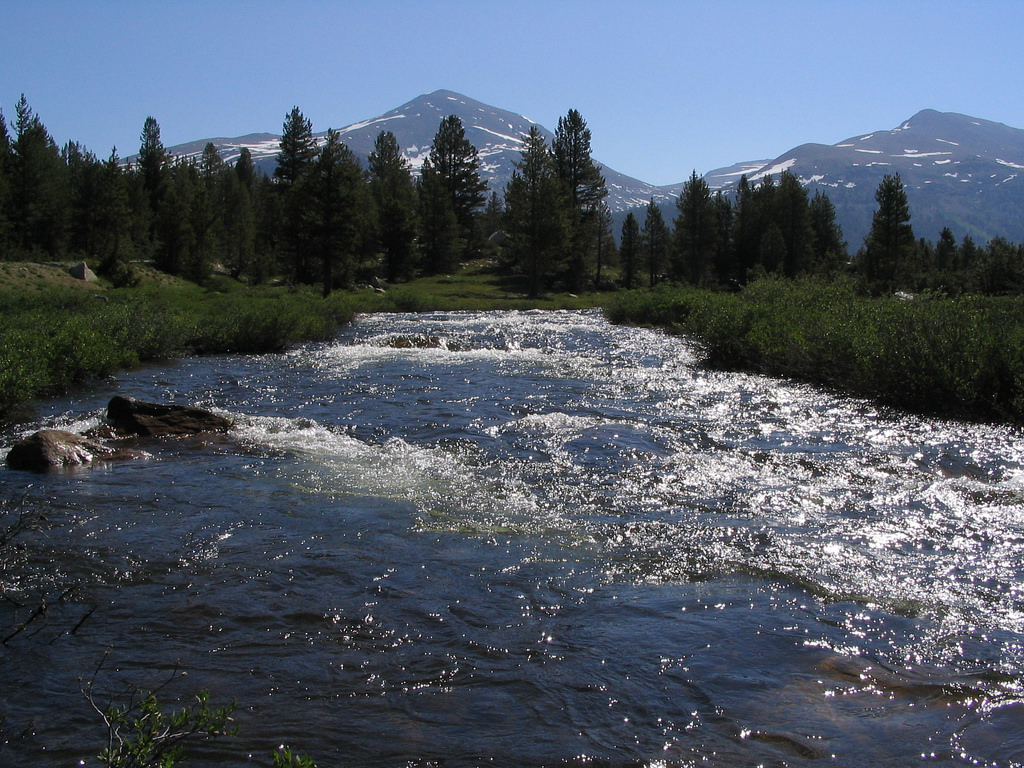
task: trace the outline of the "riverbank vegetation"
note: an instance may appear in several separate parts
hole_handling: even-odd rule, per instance
[[[0,327],[0,414],[8,413],[21,402],[63,392],[75,384],[144,363],[191,354],[264,352],[280,350],[295,342],[328,337],[354,314],[355,302],[343,293],[326,301],[304,290],[246,288],[225,280],[226,291],[205,288],[182,281],[145,283],[135,288],[73,288],[46,277],[63,271],[55,267],[36,281],[33,288],[0,286],[3,323]]]
[[[333,130],[318,137],[297,106],[285,116],[274,174],[260,173],[244,148],[233,163],[224,162],[211,142],[198,157],[174,157],[163,147],[156,119],[145,119],[138,155],[126,163],[113,152],[105,162],[73,141],[59,149],[23,96],[16,108],[12,135],[0,113],[0,414],[27,400],[60,392],[80,381],[141,363],[194,353],[275,351],[299,341],[325,338],[357,312],[475,309],[580,308],[603,304],[612,320],[675,328],[704,340],[711,364],[799,377],[915,411],[1024,421],[1024,348],[1019,297],[1024,293],[1024,247],[996,238],[982,246],[945,228],[934,242],[916,237],[900,176],[885,176],[876,194],[877,207],[866,241],[851,254],[827,195],[811,196],[789,171],[751,181],[742,176],[732,196],[713,190],[695,172],[683,186],[669,219],[655,202],[626,216],[616,242],[602,169],[591,158],[589,129],[579,112],[570,110],[550,140],[532,130],[506,189],[487,194],[477,153],[457,116],[442,120],[419,174],[414,174],[393,133],[382,131],[364,167]],[[37,279],[41,263],[89,260],[101,276],[98,289]]]
[[[952,417],[1024,422],[1024,297],[943,296],[930,294],[877,298],[864,295],[854,281],[788,280],[775,278],[754,282],[738,292],[719,292],[666,286],[656,290],[619,293],[605,302],[605,311],[614,322],[654,325],[701,339],[709,365],[797,378],[916,412]]]

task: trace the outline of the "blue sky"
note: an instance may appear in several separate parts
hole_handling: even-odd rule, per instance
[[[121,157],[135,153],[146,116],[157,118],[165,146],[206,138],[279,131],[286,112],[297,105],[319,131],[375,117],[421,94],[444,88],[523,114],[551,129],[571,107],[580,111],[591,129],[594,158],[613,169],[655,184],[669,184],[734,162],[773,158],[804,142],[834,143],[853,135],[894,127],[923,108],[959,112],[1024,128],[1024,5],[1017,0],[964,1],[858,0],[583,1],[409,0],[233,0],[0,0],[0,106],[10,127],[22,92],[59,144],[74,139],[104,158],[115,145]]]

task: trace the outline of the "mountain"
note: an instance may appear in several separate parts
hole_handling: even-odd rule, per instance
[[[833,145],[803,144],[771,160],[744,163],[710,172],[704,177],[711,188],[731,192],[744,172],[751,183],[786,169],[798,177],[812,196],[818,189],[829,196],[836,208],[837,217],[852,252],[858,249],[869,230],[876,203],[873,197],[884,175],[899,173],[908,198],[915,235],[934,241],[947,225],[958,239],[969,234],[980,245],[999,235],[1015,242],[1024,242],[1024,130],[960,114],[923,110],[893,129],[862,133]]]
[[[478,150],[481,174],[492,189],[501,192],[511,177],[515,162],[520,161],[524,138],[534,124],[538,126],[550,145],[553,135],[551,131],[522,115],[491,106],[451,91],[439,90],[421,96],[382,115],[338,129],[342,140],[365,163],[380,132],[387,129],[393,133],[413,169],[418,172],[427,156],[442,119],[455,114],[462,122],[468,139]],[[248,146],[257,169],[271,174],[276,164],[280,136],[272,134],[252,134],[236,138],[217,138],[192,142],[167,148],[172,155],[199,158],[207,142],[212,142],[225,162],[234,163],[243,148]],[[681,186],[659,188],[605,167],[603,171],[609,193],[608,204],[615,213],[646,204],[652,199],[669,204]],[[316,134],[317,141],[324,141],[324,132]]]
[[[980,245],[997,236],[1024,243],[1024,130],[960,114],[923,110],[895,128],[858,134],[834,145],[803,144],[770,160],[749,161],[709,172],[704,178],[712,188],[730,194],[744,172],[752,183],[787,169],[802,181],[812,196],[819,188],[831,198],[851,251],[857,251],[868,231],[876,204],[873,196],[885,174],[900,173],[910,205],[915,234],[933,241],[947,225],[958,239],[970,234]],[[391,130],[415,171],[421,167],[443,117],[457,114],[465,127],[467,138],[478,149],[482,175],[493,190],[502,191],[520,157],[522,139],[536,123],[525,116],[479,102],[452,91],[440,90],[419,97],[387,113],[340,129],[341,139],[365,162],[380,131]],[[644,206],[653,198],[662,208],[667,222],[675,220],[675,201],[684,183],[658,187],[603,167],[617,232],[627,210]],[[262,133],[233,138],[208,139],[167,148],[173,155],[199,157],[207,142],[213,142],[225,161],[234,162],[243,147],[248,147],[258,169],[271,174],[276,164],[279,135]],[[552,131],[538,125],[550,143]]]

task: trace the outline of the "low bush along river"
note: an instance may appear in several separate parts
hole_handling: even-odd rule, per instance
[[[236,425],[226,436],[139,442],[149,457],[42,475],[0,470],[8,503],[46,511],[43,526],[19,537],[4,570],[3,627],[15,627],[46,594],[47,610],[3,646],[0,670],[4,765],[93,765],[107,732],[81,690],[94,675],[94,698],[126,704],[129,689],[161,687],[162,703],[181,704],[204,687],[215,704],[237,699],[238,736],[195,745],[190,765],[268,764],[273,748],[286,743],[324,766],[778,765],[903,766],[922,761],[1000,766],[1024,764],[1024,573],[1024,440],[1015,428],[918,419],[780,380],[704,370],[694,344],[655,331],[612,326],[596,311],[365,316],[327,343],[303,346],[280,355],[208,357],[135,371],[37,407],[37,421],[4,435],[3,453],[18,436],[47,425],[82,431],[97,423],[111,394],[200,405],[231,416]]]

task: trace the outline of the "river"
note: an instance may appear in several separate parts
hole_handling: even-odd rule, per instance
[[[704,369],[694,343],[658,331],[612,326],[597,311],[363,315],[329,343],[304,345],[279,355],[195,358],[129,372],[37,405],[33,420],[3,434],[0,456],[17,437],[48,425],[81,431],[97,424],[112,394],[206,406],[236,422],[227,436],[139,442],[147,457],[43,475],[0,469],[9,521],[17,509],[45,510],[45,521],[18,538],[3,571],[0,625],[6,635],[47,597],[46,611],[0,647],[0,764],[7,766],[95,766],[107,732],[83,692],[91,680],[96,703],[127,703],[131,689],[159,689],[160,702],[178,707],[206,688],[214,705],[236,700],[237,736],[192,743],[188,766],[267,765],[279,744],[310,755],[321,768],[432,766],[903,766],[918,764],[1024,765],[1024,437],[1014,428],[911,417],[784,380]]]

